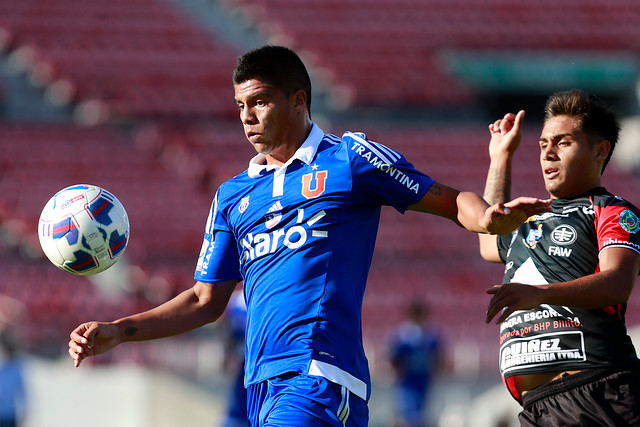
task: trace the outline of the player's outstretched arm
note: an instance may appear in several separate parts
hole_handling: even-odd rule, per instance
[[[548,211],[550,201],[531,197],[521,197],[507,203],[498,203],[490,206],[477,194],[470,192],[462,192],[437,182],[435,182],[419,202],[409,207],[410,210],[432,213],[450,219],[458,224],[471,231],[480,233],[501,234],[506,234],[518,228],[529,216]]]
[[[627,301],[633,289],[640,267],[640,254],[628,248],[612,247],[601,252],[599,265],[600,271],[571,281],[539,285],[528,285],[517,283],[511,283],[495,286],[485,291],[492,296],[487,309],[486,320],[487,324],[497,315],[496,323],[501,323],[516,310],[532,309],[542,304],[547,304],[588,309],[593,309],[618,305]]]
[[[122,342],[149,340],[171,336],[186,332],[214,321],[222,315],[237,284],[237,280],[208,284],[199,281],[190,289],[183,292],[171,300],[148,311],[130,316],[111,322],[98,322],[94,321],[81,324],[70,334],[69,353],[77,368],[85,358],[107,352]]]

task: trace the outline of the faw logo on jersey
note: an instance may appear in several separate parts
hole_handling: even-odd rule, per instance
[[[562,224],[555,228],[551,233],[551,240],[555,243],[559,245],[569,245],[575,242],[577,238],[577,233],[575,229],[571,226],[566,224]]]
[[[620,214],[619,223],[625,231],[629,233],[634,234],[640,229],[640,221],[636,215],[632,211],[628,210],[625,210]]]
[[[317,165],[313,166],[315,172],[310,173],[302,176],[302,189],[301,193],[305,198],[310,199],[316,198],[323,194],[326,188],[326,180],[329,172],[325,170],[315,171],[317,169]],[[312,186],[312,179],[313,181],[313,189]]]
[[[542,229],[543,225],[541,224],[540,224],[537,229],[533,229],[529,230],[528,234],[526,238],[527,239],[522,239],[523,243],[528,247],[531,249],[535,249],[539,240],[542,236]]]

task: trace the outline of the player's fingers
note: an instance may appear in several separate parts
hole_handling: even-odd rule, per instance
[[[541,199],[536,197],[524,196],[519,197],[504,204],[509,206],[514,205],[542,205],[551,203],[551,199]]]
[[[523,122],[525,115],[525,110],[520,110],[515,117],[514,122],[514,128],[519,129],[521,126]]]
[[[95,335],[98,333],[100,325],[98,323],[94,322],[88,326],[88,327],[84,333],[82,334],[86,341],[83,343],[85,343],[90,347],[94,346],[93,345]]]
[[[486,318],[486,323],[489,323],[493,317],[495,317],[498,313],[503,312],[502,313],[495,323],[500,323],[506,319],[513,312],[517,306],[517,302],[509,291],[509,286],[505,287],[504,285],[497,285],[490,289],[492,289],[493,296],[490,301],[487,309]]]
[[[486,313],[485,323],[489,324],[494,317],[495,317],[499,310],[498,309],[497,310],[495,305],[489,307]]]
[[[83,357],[80,353],[77,353],[74,349],[70,347],[68,351],[70,356],[73,360],[74,362],[74,366],[77,367],[79,366],[81,361]]]
[[[495,324],[499,324],[505,321],[516,309],[508,306],[504,306],[502,310],[502,314],[496,319]]]
[[[70,344],[68,351],[71,358],[76,359],[78,358],[79,352],[77,348],[78,347],[73,346]]]
[[[82,350],[82,344],[80,344],[76,341],[72,339],[68,344],[70,350],[72,350],[76,352],[81,352]]]
[[[501,287],[501,285],[494,285],[494,286],[490,288],[485,291],[488,294],[496,294],[499,290]]]
[[[507,113],[503,118],[501,121],[500,126],[500,130],[501,134],[505,134],[509,132],[513,127],[515,116],[515,115],[511,113]]]
[[[502,299],[499,294],[495,294],[491,299],[487,308],[486,315],[486,323],[489,323],[490,321],[498,312],[504,305],[501,301],[502,301]]]
[[[78,328],[75,330],[70,334],[71,342],[73,342],[81,344],[87,344],[88,342],[87,338],[82,335],[83,333],[83,329]]]
[[[74,365],[75,367],[79,367],[81,363],[87,356],[86,356],[79,354],[78,354],[74,360]]]
[[[498,203],[492,207],[492,216],[505,215],[509,215],[511,212],[511,208],[507,207],[506,204],[502,203]]]
[[[504,300],[500,300],[495,302],[491,304],[487,312],[486,319],[486,323],[489,323],[496,315],[500,314],[500,316],[496,319],[495,323],[498,324],[502,322],[515,310],[509,306],[509,303]]]
[[[540,207],[527,209],[526,212],[526,216],[529,217],[547,212],[548,212],[552,209],[551,208],[547,206],[542,206]]]
[[[524,210],[529,209],[537,209],[544,208],[548,207],[551,203],[551,199],[538,199],[540,198],[522,196],[515,199],[504,204],[505,207],[510,208],[515,208]]]

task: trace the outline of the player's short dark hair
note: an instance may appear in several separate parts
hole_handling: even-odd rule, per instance
[[[269,45],[251,50],[239,57],[233,75],[233,85],[240,84],[252,79],[257,79],[284,92],[288,97],[299,90],[304,90],[306,94],[306,102],[309,113],[311,106],[311,81],[305,65],[296,53],[290,49],[282,46]]]
[[[568,91],[558,92],[551,95],[548,99],[545,108],[545,121],[553,117],[565,115],[577,119],[577,124],[581,130],[591,137],[595,137],[598,141],[607,140],[611,143],[611,148],[602,169],[603,172],[610,159],[619,137],[620,127],[618,116],[602,99],[597,96],[578,89],[573,89]]]

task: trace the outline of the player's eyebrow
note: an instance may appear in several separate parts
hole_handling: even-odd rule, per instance
[[[262,90],[260,91],[255,93],[248,96],[247,99],[248,101],[260,98],[269,98],[272,96],[270,91],[268,90]],[[234,101],[237,103],[241,103],[244,102],[239,100],[234,97]]]
[[[550,137],[550,138],[555,140],[565,138],[563,137],[569,136],[573,136],[573,134],[571,133],[563,133],[561,134],[557,134]],[[548,140],[547,137],[541,136],[539,139],[539,141],[544,142],[542,141],[546,142]]]

